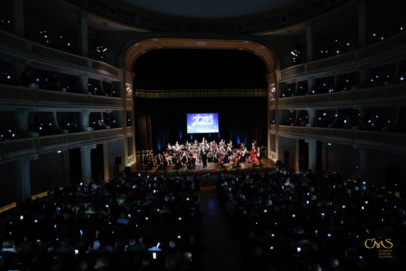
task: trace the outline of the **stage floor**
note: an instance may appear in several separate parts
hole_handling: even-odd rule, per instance
[[[132,171],[135,172],[143,171],[154,172],[158,169],[158,166],[153,166],[151,170],[146,170],[147,166],[140,162],[139,162],[132,165],[131,168]],[[262,158],[261,161],[263,165],[261,166],[266,167],[270,167],[275,166],[275,162],[267,158]],[[205,168],[210,170],[214,169],[219,169],[222,167],[216,163],[208,162],[207,164],[207,168]],[[240,168],[244,169],[245,168],[252,167],[252,163],[250,162],[246,162],[244,163],[240,163]],[[196,163],[196,165],[189,170],[202,170],[203,168],[203,164],[201,163]],[[223,167],[228,169],[232,169],[235,168],[231,161],[231,163],[229,164],[224,164]],[[176,170],[174,165],[168,165],[166,169],[167,171],[171,171]],[[178,169],[179,170],[188,170],[186,166],[184,166]]]

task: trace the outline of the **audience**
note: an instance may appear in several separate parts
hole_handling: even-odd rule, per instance
[[[218,193],[223,200],[233,236],[240,241],[243,258],[244,270],[381,270],[400,270],[405,264],[406,251],[404,245],[406,237],[404,233],[406,225],[405,204],[403,198],[395,196],[396,192],[383,189],[379,185],[369,184],[363,180],[349,181],[342,172],[338,173],[322,172],[318,173],[289,171],[284,169],[276,169],[272,172],[260,171],[225,176],[217,182]],[[378,249],[367,249],[364,244],[366,240],[374,238],[379,241],[389,239],[393,242],[392,258],[388,259],[379,258]]]
[[[130,173],[107,183],[91,182],[87,184],[82,183],[60,190],[51,191],[48,196],[34,200],[28,199],[18,214],[9,211],[1,214],[0,219],[1,261],[0,268],[22,270],[174,270],[187,269],[201,270],[200,243],[199,184],[193,178],[180,176],[169,181],[165,177],[159,176],[153,177]]]

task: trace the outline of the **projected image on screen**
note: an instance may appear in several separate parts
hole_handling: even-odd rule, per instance
[[[195,133],[218,133],[219,131],[218,118],[218,113],[193,113],[191,114],[187,114],[187,132],[188,134]]]

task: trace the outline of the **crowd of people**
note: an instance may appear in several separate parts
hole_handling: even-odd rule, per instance
[[[275,170],[271,172],[263,171],[227,176],[217,182],[218,193],[222,198],[233,236],[240,241],[244,270],[389,270],[403,270],[406,265],[406,239],[405,230],[406,224],[405,201],[399,195],[399,188],[396,180],[390,190],[384,189],[379,185],[370,184],[363,180],[349,181],[343,173],[335,173],[321,172],[317,174],[310,172],[297,172],[282,170]]]
[[[1,213],[0,218],[0,270],[181,270],[202,270],[200,237],[201,217],[199,209],[199,183],[191,178],[177,178],[167,182],[163,176],[154,177],[144,174],[129,173],[113,181],[102,183],[92,182],[49,192],[48,196],[34,200],[27,199],[20,211],[14,210]]]

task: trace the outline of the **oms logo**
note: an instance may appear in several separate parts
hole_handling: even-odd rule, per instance
[[[379,242],[377,242],[375,238],[371,238],[373,239],[366,239],[366,241],[364,243],[365,247],[369,249],[377,248],[378,249],[382,249],[380,248],[387,249],[391,249],[393,246],[393,242],[392,244],[391,239],[386,239]],[[385,245],[384,243],[385,241]]]

